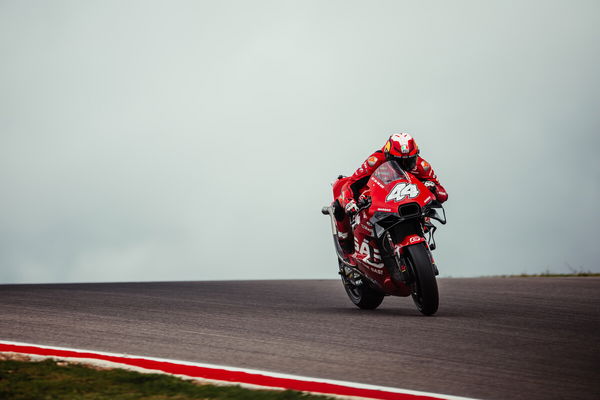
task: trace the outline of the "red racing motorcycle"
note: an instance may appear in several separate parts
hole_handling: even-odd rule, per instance
[[[436,228],[430,220],[438,220],[442,225],[446,223],[445,211],[432,192],[419,180],[408,172],[404,171],[395,161],[388,161],[383,164],[372,174],[358,203],[359,211],[351,217],[355,251],[351,256],[345,256],[338,240],[336,220],[341,221],[344,217],[344,210],[337,200],[322,209],[322,213],[330,216],[342,283],[351,301],[361,309],[375,309],[380,305],[385,295],[412,297],[419,311],[426,315],[433,315],[438,309],[439,299],[436,277],[438,270],[431,253],[435,248],[434,235]],[[334,199],[338,196],[347,178],[340,176],[333,185]]]

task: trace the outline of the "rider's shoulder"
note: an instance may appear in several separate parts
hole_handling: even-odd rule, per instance
[[[367,158],[366,163],[370,168],[374,168],[378,166],[384,162],[385,161],[385,157],[384,153],[380,150],[376,150],[372,155]]]
[[[431,171],[431,166],[426,160],[419,156],[417,162],[417,169],[427,172]]]

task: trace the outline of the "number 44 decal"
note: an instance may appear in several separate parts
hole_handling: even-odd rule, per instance
[[[398,202],[403,200],[408,197],[410,198],[414,198],[418,196],[420,192],[415,184],[398,183],[386,197],[386,201],[394,201]]]

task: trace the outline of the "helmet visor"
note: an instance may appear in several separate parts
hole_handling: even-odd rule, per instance
[[[396,157],[390,158],[397,162],[400,167],[405,171],[409,171],[413,170],[416,166],[417,158],[416,154],[415,156],[407,157]]]

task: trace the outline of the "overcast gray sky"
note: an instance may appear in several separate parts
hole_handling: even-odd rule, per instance
[[[319,209],[331,200],[330,183],[339,173],[350,174],[394,132],[410,131],[449,192],[448,224],[438,231],[436,257],[442,276],[472,276],[552,271],[569,273],[569,268],[600,271],[598,239],[600,183],[600,2],[594,1],[102,1],[0,1],[0,283],[43,282],[305,278],[335,278],[337,270],[329,224]]]

